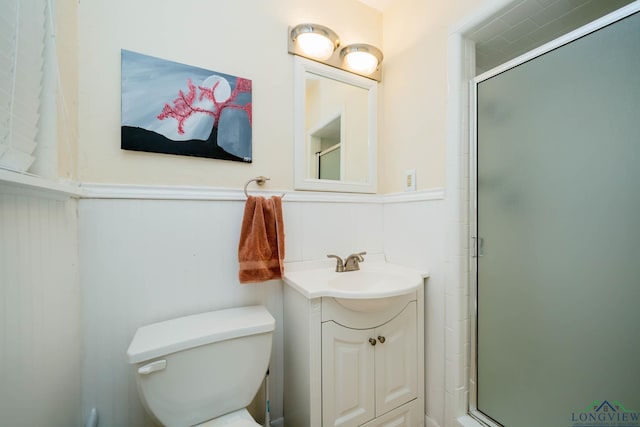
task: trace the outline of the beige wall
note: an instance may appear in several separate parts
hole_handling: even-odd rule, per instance
[[[78,125],[77,121],[78,107],[78,64],[77,59],[78,53],[77,46],[78,42],[77,29],[77,0],[56,0],[56,47],[60,77],[57,89],[57,107],[58,113],[57,117],[58,165],[58,176],[71,180],[77,179],[77,133]]]
[[[417,190],[445,187],[445,157],[447,93],[447,40],[451,27],[476,10],[497,0],[459,0],[453,1],[395,0],[383,12],[383,49],[385,56],[383,73],[382,98],[380,109],[381,120],[379,193],[392,193],[404,191],[404,172],[409,169],[416,169]]]
[[[382,13],[355,0],[294,0],[210,2],[199,0],[186,3],[148,0],[78,3],[60,0],[70,12],[58,17],[61,27],[74,29],[66,23],[78,15],[78,58],[68,42],[76,33],[66,30],[66,48],[60,51],[70,127],[60,135],[60,175],[88,182],[182,185],[199,185],[239,188],[251,177],[259,175],[271,176],[270,188],[291,189],[293,180],[293,59],[286,51],[287,26],[306,21],[322,23],[334,29],[345,44],[362,41],[381,46],[385,54],[381,89],[379,153],[379,193],[392,193],[404,191],[404,170],[416,168],[417,190],[444,187],[447,90],[447,39],[451,26],[482,6],[500,0],[459,0],[452,2],[413,0],[395,0]],[[120,48],[253,79],[253,164],[247,164],[217,160],[120,150]],[[78,116],[79,143],[75,148],[76,95],[79,103]],[[77,61],[78,88],[73,86]]]
[[[291,189],[293,181],[293,61],[286,48],[287,26],[307,21],[321,23],[334,29],[345,43],[361,41],[382,45],[382,13],[354,0],[328,0],[216,1],[194,0],[186,2],[143,0],[115,0],[108,2],[82,2],[78,4],[79,135],[78,154],[78,179],[83,182],[184,185],[198,185],[241,188],[248,179],[258,175],[271,176],[270,188]],[[247,78],[253,80],[253,164],[226,161],[120,150],[120,52],[121,48]]]

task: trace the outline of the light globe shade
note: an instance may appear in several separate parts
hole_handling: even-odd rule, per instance
[[[382,52],[377,48],[373,46],[365,44],[354,44],[344,47],[341,51],[341,55],[347,69],[360,74],[367,75],[371,74],[377,69],[383,58]]]
[[[348,68],[359,73],[366,74],[370,74],[376,70],[378,63],[377,59],[372,54],[365,52],[353,52],[345,55],[345,60]]]
[[[333,54],[334,48],[334,43],[326,37],[320,34],[314,33],[303,33],[298,35],[296,41],[300,49],[305,55],[322,60],[326,60]]]

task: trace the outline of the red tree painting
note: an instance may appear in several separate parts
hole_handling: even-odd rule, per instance
[[[163,120],[169,118],[173,118],[178,121],[178,133],[184,134],[184,124],[186,120],[195,114],[201,113],[215,117],[213,126],[217,128],[222,111],[226,108],[231,108],[246,111],[250,125],[252,120],[251,111],[251,102],[244,105],[233,104],[240,93],[251,93],[251,81],[243,78],[238,78],[235,87],[228,98],[221,102],[217,101],[215,94],[216,90],[220,84],[220,81],[216,81],[212,87],[195,86],[189,78],[187,82],[188,94],[179,89],[178,97],[173,100],[173,106],[165,104],[163,110],[156,118]],[[199,107],[195,105],[196,99],[200,101],[206,98],[210,100],[213,104],[215,108],[211,110]],[[198,89],[201,92],[197,95]]]
[[[251,162],[252,117],[251,80],[122,50],[122,111],[121,144],[122,149],[192,156],[247,162]]]

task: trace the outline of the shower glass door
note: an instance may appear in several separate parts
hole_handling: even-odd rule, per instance
[[[508,427],[640,426],[640,202],[640,13],[636,13],[508,70],[476,81],[477,134],[476,159],[476,215],[478,246],[475,269],[477,284],[476,411]]]

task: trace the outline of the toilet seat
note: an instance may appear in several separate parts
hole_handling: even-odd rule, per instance
[[[227,414],[223,416],[206,422],[194,427],[261,427],[260,424],[256,423],[247,410],[243,408],[243,409]]]

